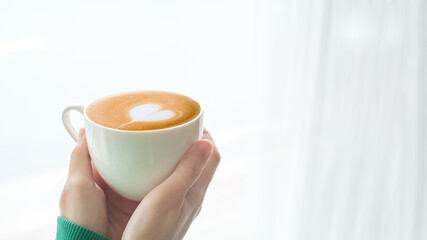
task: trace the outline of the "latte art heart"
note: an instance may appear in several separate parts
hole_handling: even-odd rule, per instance
[[[186,96],[174,93],[157,91],[140,91],[128,93],[118,94],[105,97],[92,102],[86,109],[86,113],[89,119],[100,125],[121,130],[134,131],[139,131],[160,129],[172,127],[180,125],[190,121],[198,116],[201,110],[200,106],[197,102]]]
[[[162,106],[154,104],[145,104],[134,107],[130,110],[129,114],[132,118],[132,122],[139,121],[159,121],[169,119],[175,116],[175,112],[168,110],[161,110]]]

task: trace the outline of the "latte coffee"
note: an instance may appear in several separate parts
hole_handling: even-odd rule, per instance
[[[197,102],[186,96],[175,93],[159,91],[139,91],[137,92],[131,92],[112,95],[104,97],[93,102],[86,108],[86,115],[92,121],[102,126],[115,129],[131,131],[142,131],[168,128],[184,124],[194,119],[200,114],[201,108]]]
[[[71,111],[76,111],[83,115],[88,149],[93,165],[106,183],[118,194],[130,200],[140,201],[154,188],[166,179],[176,167],[181,158],[192,144],[203,136],[203,108],[195,101],[188,97],[175,93],[156,91],[135,91],[108,95],[98,99],[86,105],[74,105],[63,108],[62,119],[65,129],[76,142],[79,140],[79,135],[72,123],[70,117]]]

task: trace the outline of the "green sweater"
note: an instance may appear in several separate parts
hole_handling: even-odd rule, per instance
[[[108,238],[91,230],[84,227],[78,225],[60,216],[57,219],[57,231],[56,240],[109,240]]]

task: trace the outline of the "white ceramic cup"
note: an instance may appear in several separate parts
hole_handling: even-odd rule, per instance
[[[79,135],[70,121],[69,113],[73,110],[80,112],[84,117],[85,121],[86,135],[89,152],[93,163],[99,173],[106,183],[115,191],[122,196],[129,199],[138,201],[142,200],[145,195],[169,176],[183,155],[193,142],[201,138],[203,131],[203,107],[198,116],[189,122],[176,126],[164,129],[137,131],[128,131],[115,129],[102,126],[94,122],[88,118],[84,106],[78,105],[66,107],[63,111],[62,118],[64,126],[74,140],[77,141]]]

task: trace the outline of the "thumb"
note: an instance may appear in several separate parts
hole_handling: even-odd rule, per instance
[[[75,147],[71,155],[68,178],[71,178],[77,180],[88,180],[93,181],[91,162],[90,156],[88,150],[86,137],[84,127],[79,132],[79,138]]]
[[[171,175],[162,183],[158,187],[158,189],[163,189],[170,196],[184,197],[188,191],[200,176],[209,157],[212,152],[213,146],[211,142],[207,140],[198,140],[189,148],[180,161]]]

